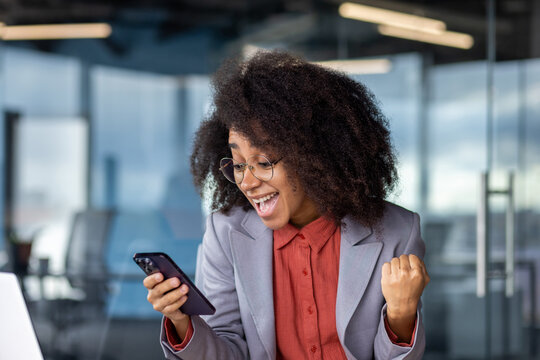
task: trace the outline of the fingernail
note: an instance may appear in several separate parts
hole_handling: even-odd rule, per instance
[[[154,279],[158,281],[161,280],[161,274],[157,273],[159,274],[155,274],[154,277]]]
[[[183,293],[187,293],[188,289],[189,288],[185,285],[184,284],[181,288],[181,290]]]
[[[176,287],[177,286],[180,284],[179,280],[177,278],[173,278],[171,281],[171,285]]]

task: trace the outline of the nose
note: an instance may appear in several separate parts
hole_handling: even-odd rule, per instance
[[[248,191],[260,185],[261,184],[261,180],[257,179],[253,174],[249,168],[246,168],[244,172],[244,177],[241,183],[240,184],[241,189],[244,191]]]

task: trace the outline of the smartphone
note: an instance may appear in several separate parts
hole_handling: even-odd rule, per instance
[[[167,254],[160,252],[153,252],[151,253],[138,253],[134,254],[133,258],[136,264],[148,275],[160,272],[162,273],[165,279],[176,277],[179,279],[182,284],[186,284],[189,289],[187,301],[180,307],[180,311],[188,315],[211,315],[215,313],[215,308],[210,302],[185,274]]]

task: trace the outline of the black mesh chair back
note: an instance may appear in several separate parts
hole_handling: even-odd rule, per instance
[[[72,287],[82,290],[85,294],[86,300],[104,301],[107,290],[108,273],[107,268],[105,250],[108,238],[113,211],[109,210],[85,210],[75,214],[73,219],[70,237],[68,243],[65,261],[65,271],[67,279]]]

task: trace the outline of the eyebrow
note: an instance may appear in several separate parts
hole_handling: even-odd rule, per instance
[[[228,146],[230,149],[238,149],[238,145],[235,143],[229,143]]]

